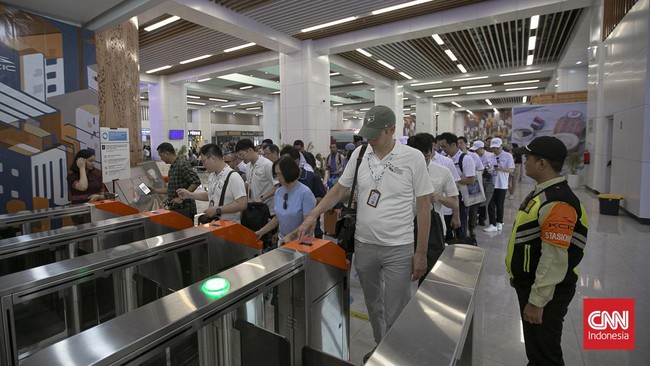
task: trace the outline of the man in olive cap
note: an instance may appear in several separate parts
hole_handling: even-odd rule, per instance
[[[582,258],[587,239],[588,221],[584,208],[560,172],[567,154],[566,146],[559,139],[549,136],[536,137],[528,146],[513,151],[526,155],[525,173],[538,183],[519,208],[508,244],[506,263],[511,285],[516,290],[522,321],[526,352],[530,365],[564,365],[561,346],[563,320],[576,289],[577,267]]]
[[[410,283],[425,275],[427,246],[430,224],[430,211],[429,196],[434,192],[422,152],[408,146],[397,143],[394,138],[396,117],[393,111],[385,106],[375,106],[366,113],[362,127],[358,135],[368,139],[367,147],[357,148],[353,153],[341,177],[316,208],[304,220],[302,224],[296,231],[298,237],[313,231],[316,220],[321,214],[329,210],[349,192],[352,185],[357,165],[358,171],[356,195],[357,219],[355,237],[355,267],[359,276],[373,331],[375,342],[379,343],[410,299]],[[417,247],[414,254],[414,228],[413,197],[417,199]],[[370,357],[372,350],[363,360]],[[359,156],[361,161],[357,164]]]

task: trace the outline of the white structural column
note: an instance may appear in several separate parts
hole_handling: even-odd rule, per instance
[[[280,146],[280,102],[281,96],[273,96],[270,98],[263,100],[263,114],[262,123],[264,138],[268,138],[273,140],[274,144]]]
[[[431,98],[422,97],[416,100],[416,133],[422,133],[420,132],[426,133],[435,134],[435,104]]]
[[[384,105],[392,109],[396,116],[396,122],[395,139],[403,135],[404,118],[403,103],[403,90],[402,86],[398,85],[397,81],[392,81],[391,85],[387,86],[375,86],[375,105]]]
[[[437,135],[445,132],[455,132],[454,128],[455,112],[451,109],[439,104],[437,105],[439,114],[438,119],[438,130]]]
[[[316,55],[311,41],[302,41],[302,51],[289,54],[280,54],[281,114],[281,142],[288,144],[292,144],[294,140],[299,139],[303,140],[306,148],[310,142],[314,146],[313,153],[327,153],[330,139],[330,98],[329,57]]]
[[[210,109],[206,108],[198,109],[198,121],[193,121],[192,126],[193,124],[193,129],[201,129],[201,146],[212,142],[211,127],[211,114],[213,113]]]
[[[151,140],[152,155],[155,159],[159,159],[156,149],[162,142],[170,142],[177,149],[187,144],[187,120],[186,87],[181,83],[169,83],[165,76],[160,76],[158,83],[149,85],[149,102],[150,118]],[[185,131],[184,138],[180,140],[169,140],[169,129],[177,129]]]

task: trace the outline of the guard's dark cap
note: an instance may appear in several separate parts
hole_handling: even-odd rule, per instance
[[[565,144],[558,138],[551,136],[540,136],[531,141],[527,146],[519,148],[513,150],[515,154],[530,154],[558,162],[564,162],[567,156],[567,149]]]

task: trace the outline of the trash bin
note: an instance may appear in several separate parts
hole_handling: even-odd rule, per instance
[[[598,197],[599,198],[600,214],[605,215],[612,215],[617,216],[619,213],[620,200],[624,198],[622,196],[614,194],[599,194]]]

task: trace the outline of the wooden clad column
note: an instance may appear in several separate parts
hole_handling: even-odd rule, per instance
[[[124,128],[129,128],[130,148],[130,160],[132,166],[142,161],[143,156],[142,152],[141,125],[139,90],[139,59],[138,26],[137,19],[135,17],[121,24],[96,35],[96,53],[97,57],[100,119],[101,127]]]

